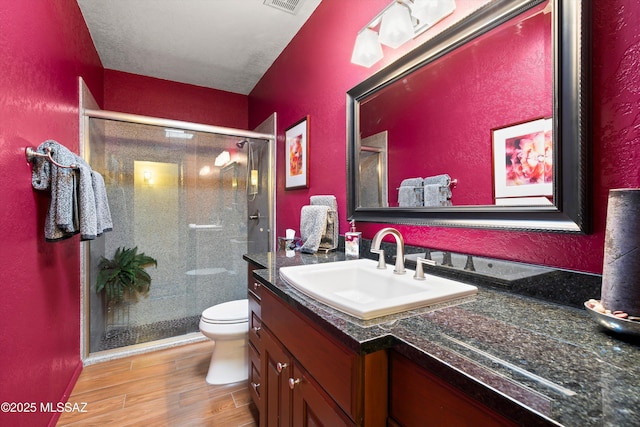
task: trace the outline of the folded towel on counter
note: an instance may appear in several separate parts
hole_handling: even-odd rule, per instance
[[[303,245],[301,248],[301,252],[308,253],[316,253],[319,247],[326,230],[328,212],[330,208],[328,206],[316,205],[314,206],[308,205],[302,207],[301,213],[300,230]]]
[[[32,185],[35,189],[42,190],[50,189],[51,199],[47,215],[45,219],[44,234],[47,241],[63,240],[79,233],[82,240],[94,239],[105,231],[111,230],[112,224],[104,182],[101,176],[94,176],[94,172],[86,162],[63,146],[55,141],[49,140],[43,143],[37,148],[37,152],[45,154],[50,149],[53,160],[62,165],[76,165],[76,168],[65,168],[57,166],[44,157],[36,157],[33,162],[32,179]],[[95,198],[97,190],[99,200]]]
[[[329,251],[337,249],[339,237],[339,226],[337,198],[333,195],[317,195],[310,197],[310,202],[312,206],[325,206],[329,207],[327,214],[327,221],[325,233],[323,235],[320,244],[319,249]]]

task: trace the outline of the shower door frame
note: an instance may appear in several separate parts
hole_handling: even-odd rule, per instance
[[[272,117],[274,134],[272,134],[190,122],[96,109],[84,108],[81,104],[80,113],[80,152],[83,158],[90,164],[89,151],[89,120],[93,118],[179,129],[198,132],[210,133],[234,137],[266,140],[268,145],[268,163],[267,192],[269,216],[268,227],[268,251],[275,250],[277,243],[275,222],[276,202],[275,186],[276,178],[276,113],[272,114],[260,127]],[[84,365],[89,365],[100,361],[118,358],[174,346],[192,341],[181,336],[161,340],[161,345],[156,341],[138,344],[132,346],[103,351],[98,355],[89,351],[89,338],[90,318],[88,296],[90,287],[88,258],[89,245],[83,242],[80,246],[81,289],[80,338],[80,355]],[[83,84],[81,81],[81,94]]]

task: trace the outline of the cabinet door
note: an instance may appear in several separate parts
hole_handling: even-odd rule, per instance
[[[354,425],[343,412],[312,378],[309,374],[304,371],[295,361],[292,371],[292,375],[288,380],[289,387],[293,389],[293,427],[333,427],[352,426]]]
[[[292,367],[292,358],[280,343],[272,335],[265,327],[261,332],[262,352],[261,356],[262,368],[261,379],[262,377],[261,394],[262,406],[260,416],[260,425],[263,427],[291,427],[291,420],[292,391],[289,387],[288,380],[290,376],[290,371]]]
[[[415,364],[405,357],[392,351],[390,358],[390,416],[397,424],[389,423],[389,425],[400,425],[404,427],[450,426],[487,427],[514,427],[518,425],[509,420],[466,395],[463,391],[453,387],[441,379]]]

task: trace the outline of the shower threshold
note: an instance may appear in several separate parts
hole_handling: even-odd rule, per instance
[[[199,325],[200,315],[178,319],[158,322],[143,325],[128,327],[118,327],[108,330],[103,336],[98,345],[97,351],[105,351],[165,339],[188,334],[199,331]]]

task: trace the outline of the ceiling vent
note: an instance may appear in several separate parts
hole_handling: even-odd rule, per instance
[[[264,4],[282,11],[295,15],[301,7],[303,0],[264,0]]]

